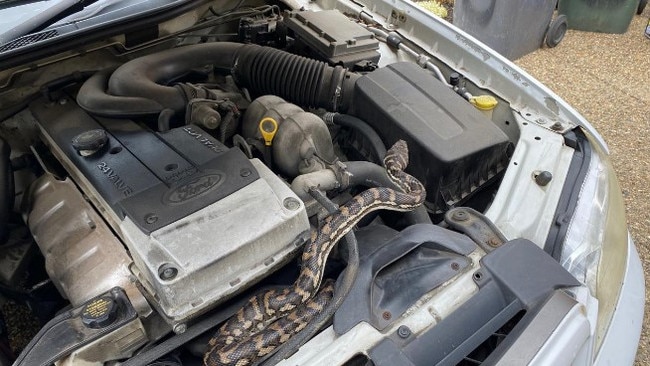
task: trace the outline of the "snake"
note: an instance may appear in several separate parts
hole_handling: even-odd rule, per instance
[[[426,197],[425,188],[419,180],[404,171],[409,162],[408,147],[405,141],[399,139],[386,153],[383,164],[388,176],[400,190],[386,187],[377,187],[366,189],[342,205],[338,211],[325,217],[317,228],[312,229],[310,238],[303,250],[301,260],[301,269],[297,279],[291,286],[283,289],[272,289],[253,296],[231,317],[225,321],[209,341],[203,362],[207,366],[246,366],[274,351],[277,347],[302,329],[320,310],[331,297],[331,286],[328,281],[322,286],[326,261],[333,247],[345,235],[368,213],[378,210],[388,210],[405,212],[413,210],[423,203]]]

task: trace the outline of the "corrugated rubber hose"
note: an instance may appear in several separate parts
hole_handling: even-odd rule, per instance
[[[323,62],[299,56],[269,47],[226,42],[216,42],[180,47],[152,54],[129,61],[115,70],[109,77],[106,72],[99,73],[91,78],[83,85],[77,98],[78,104],[88,112],[98,115],[124,118],[129,117],[156,116],[166,107],[178,112],[184,110],[188,101],[186,95],[178,88],[167,84],[194,69],[210,65],[219,70],[231,73],[240,87],[245,87],[255,96],[267,94],[277,95],[298,105],[324,108],[328,110],[344,112],[348,109],[354,85],[359,76],[339,66],[332,67]]]

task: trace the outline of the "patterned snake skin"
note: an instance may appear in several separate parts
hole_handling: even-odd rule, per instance
[[[327,283],[316,296],[317,291],[322,282],[325,263],[334,245],[358,223],[360,219],[370,212],[382,209],[397,211],[410,211],[422,204],[426,196],[425,189],[418,180],[403,171],[408,164],[408,150],[406,142],[400,140],[389,149],[384,160],[384,165],[390,178],[401,188],[403,192],[384,187],[372,188],[364,191],[340,207],[339,212],[327,216],[318,229],[312,231],[311,241],[306,244],[302,256],[302,267],[298,278],[293,285],[283,290],[271,290],[254,296],[234,315],[222,325],[213,338],[210,339],[204,361],[206,366],[229,365],[243,366],[248,365],[272,351],[300,330],[318,313],[331,297],[332,290]]]

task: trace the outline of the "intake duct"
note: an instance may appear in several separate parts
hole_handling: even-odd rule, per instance
[[[77,101],[82,108],[95,115],[117,117],[155,116],[166,108],[179,112],[184,110],[188,101],[181,89],[166,85],[192,70],[207,65],[213,65],[216,69],[230,71],[240,87],[245,87],[255,96],[270,94],[276,95],[303,106],[320,107],[333,111],[343,111],[347,110],[353,86],[359,75],[349,72],[340,66],[332,67],[323,62],[306,58],[268,47],[254,45],[225,42],[218,42],[181,47],[141,57],[124,64],[110,75],[99,73],[85,83],[79,93]]]

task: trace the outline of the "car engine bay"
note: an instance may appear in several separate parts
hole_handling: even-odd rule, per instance
[[[363,321],[385,330],[430,292],[455,296],[448,286],[462,275],[479,284],[482,276],[473,272],[482,256],[507,240],[481,213],[489,207],[513,153],[517,135],[503,116],[510,112],[506,102],[485,94],[494,104],[488,107],[477,106],[476,86],[467,85],[460,74],[423,66],[415,62],[383,62],[384,48],[398,49],[405,40],[335,10],[305,11],[282,9],[279,4],[230,10],[222,14],[210,9],[174,48],[161,41],[107,65],[91,58],[72,74],[39,85],[35,94],[3,123],[3,162],[13,190],[5,195],[25,221],[2,228],[6,242],[23,245],[12,274],[23,272],[29,257],[39,257],[45,271],[30,281],[53,287],[58,295],[44,296],[58,305],[69,304],[50,318],[17,360],[17,365],[73,364],[194,365],[210,354],[215,327],[229,318],[255,294],[289,286],[306,270],[307,249],[319,233],[343,238],[319,264],[323,283],[335,283],[331,314],[312,333],[283,350],[285,358],[330,323],[337,334],[344,334]],[[421,183],[427,193],[417,207],[392,209],[367,201],[354,205],[364,192],[404,192],[387,160],[403,142],[408,148],[408,164],[400,168]],[[542,289],[579,285],[556,262],[534,261],[537,251],[525,254],[537,266],[558,271]],[[253,364],[273,355],[270,351],[242,363],[205,360],[207,364]],[[13,206],[5,201],[5,216],[12,216]],[[471,225],[487,234],[477,240]],[[338,227],[332,217],[346,217]],[[367,364],[354,357],[349,365]],[[395,205],[394,193],[384,201]],[[3,286],[13,282],[6,275]]]

